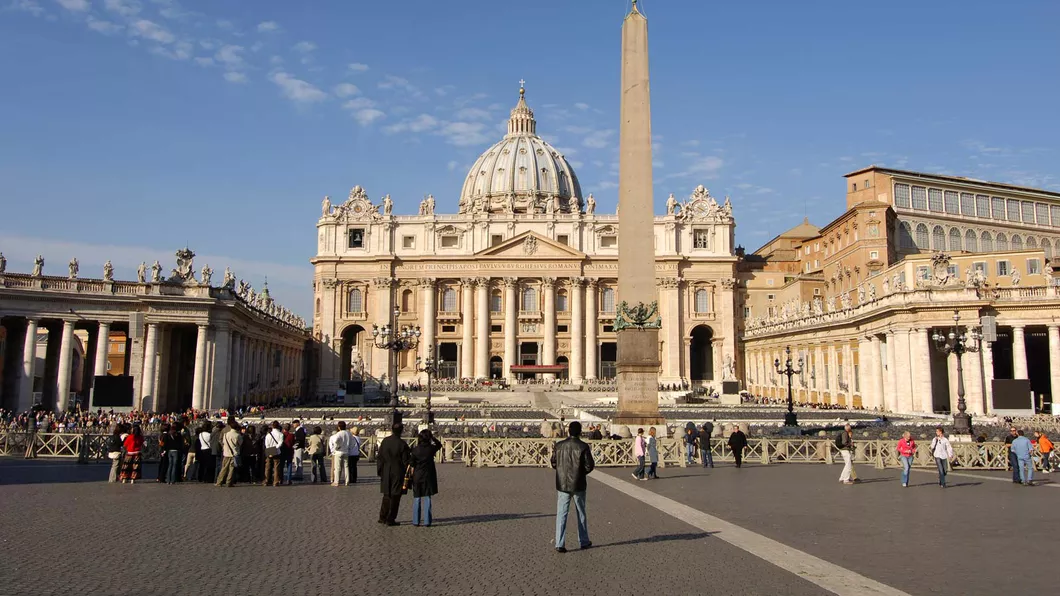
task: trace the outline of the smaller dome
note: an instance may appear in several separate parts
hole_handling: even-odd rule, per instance
[[[468,173],[460,198],[460,212],[488,212],[492,213],[553,211],[562,212],[581,210],[581,189],[573,169],[565,158],[553,147],[536,135],[536,120],[525,99],[525,88],[521,87],[518,103],[511,111],[508,123],[508,132],[503,139],[486,150],[475,162]]]

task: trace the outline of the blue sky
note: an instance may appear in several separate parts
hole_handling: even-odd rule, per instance
[[[616,194],[620,23],[628,0],[532,2],[393,0],[387,2],[242,0],[0,0],[0,246],[13,270],[29,271],[34,253],[46,255],[46,272],[60,273],[71,256],[80,258],[82,275],[99,276],[103,261],[113,259],[119,277],[132,278],[141,259],[171,267],[175,250],[187,243],[218,272],[227,265],[258,287],[266,274],[275,297],[304,315],[309,311],[316,220],[324,194],[339,201],[358,183],[375,199],[390,193],[398,213],[413,213],[423,194],[434,193],[441,212],[454,212],[465,172],[480,152],[499,139],[522,78],[541,133],[573,162],[585,193],[593,192],[602,211],[613,211]],[[842,174],[872,163],[1060,190],[1057,101],[1060,96],[1060,3],[1053,0],[891,2],[644,0],[650,31],[656,209],[670,192],[686,197],[698,183],[733,200],[738,242],[751,249],[807,216],[820,226],[841,213],[845,202]]]

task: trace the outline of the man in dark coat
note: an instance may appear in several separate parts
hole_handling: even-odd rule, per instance
[[[382,496],[382,501],[379,516],[378,523],[393,526],[399,525],[396,518],[400,505],[401,496],[406,492],[403,487],[406,470],[411,460],[410,449],[405,441],[401,437],[403,430],[403,424],[397,423],[392,426],[392,434],[384,439],[380,444],[377,456],[377,473],[381,480],[380,484]]]
[[[700,436],[700,451],[703,467],[709,467],[713,469],[714,465],[712,456],[711,439],[714,429],[714,425],[710,420],[703,424]]]
[[[743,452],[747,445],[747,439],[745,434],[740,429],[738,425],[733,425],[734,431],[730,436],[728,440],[728,445],[734,455],[736,467],[741,469]]]
[[[576,507],[580,548],[585,549],[592,547],[588,532],[586,510],[586,476],[593,471],[595,465],[589,446],[580,439],[582,427],[579,421],[572,421],[569,426],[569,434],[568,438],[556,444],[551,457],[551,465],[556,471],[557,508],[555,549],[560,553],[566,553],[565,543],[566,523],[572,499]]]

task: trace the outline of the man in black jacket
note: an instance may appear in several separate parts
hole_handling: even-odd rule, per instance
[[[551,465],[556,471],[557,507],[555,548],[558,553],[566,553],[565,540],[566,524],[571,501],[574,501],[577,514],[579,541],[582,550],[592,546],[588,532],[586,512],[586,476],[593,471],[595,464],[589,446],[580,439],[582,427],[579,421],[572,421],[569,426],[569,437],[555,445],[551,458]]]
[[[734,456],[736,468],[741,468],[743,452],[747,445],[747,439],[745,434],[740,430],[739,426],[734,424],[733,427],[733,431],[728,440],[728,444]]]
[[[300,424],[300,420],[295,419],[292,423],[294,438],[294,446],[292,470],[293,480],[301,482],[304,478],[303,467],[303,458],[307,440],[307,436],[305,428]]]
[[[397,423],[392,426],[392,434],[384,439],[380,444],[377,456],[377,473],[381,480],[382,501],[379,516],[378,523],[393,526],[399,525],[396,518],[400,505],[401,496],[407,491],[403,487],[406,470],[411,460],[410,449],[407,444],[401,437],[403,430],[403,424]]]

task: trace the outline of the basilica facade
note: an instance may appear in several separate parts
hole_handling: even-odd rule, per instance
[[[456,213],[439,213],[433,195],[423,199],[416,215],[397,215],[389,196],[372,197],[358,185],[340,205],[325,197],[317,227],[314,287],[313,332],[321,347],[317,393],[331,394],[350,378],[377,383],[388,374],[387,352],[373,347],[372,326],[387,324],[396,306],[400,325],[420,326],[420,348],[400,355],[399,381],[425,380],[416,363],[433,348],[440,378],[515,381],[534,366],[561,365],[543,377],[556,375],[575,385],[614,377],[617,357],[613,323],[617,304],[618,215],[598,213],[593,194],[584,195],[573,167],[559,152],[537,135],[534,115],[522,91],[508,122],[508,133],[475,161],[455,202]],[[719,202],[701,185],[680,201],[671,194],[665,215],[655,217],[654,235],[658,309],[663,321],[660,336],[661,384],[707,382],[735,375],[737,355],[734,223],[730,201]]]

